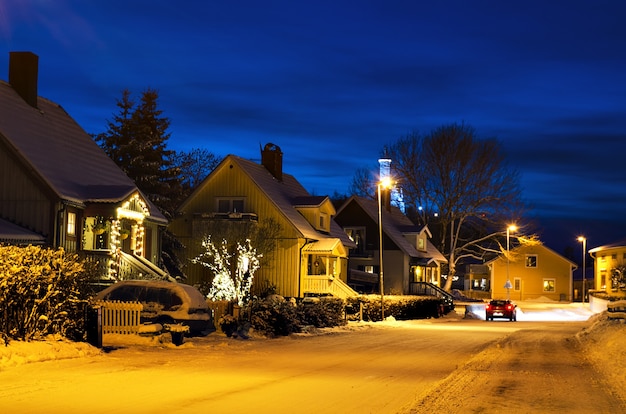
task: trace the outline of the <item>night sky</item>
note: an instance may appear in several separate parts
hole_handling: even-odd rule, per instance
[[[510,164],[522,173],[523,196],[531,208],[527,219],[536,219],[543,239],[559,253],[565,245],[581,248],[574,238],[583,232],[590,248],[626,237],[626,2],[620,1],[527,1],[514,3],[498,1],[239,1],[0,0],[0,79],[8,80],[8,52],[27,50],[39,55],[39,95],[59,103],[89,133],[103,132],[116,110],[115,102],[126,87],[137,97],[149,87],[159,91],[160,108],[171,121],[170,149],[206,148],[220,156],[232,154],[259,161],[261,145],[272,141],[284,151],[284,170],[297,178],[314,195],[345,193],[356,168],[374,166],[383,146],[414,130],[425,134],[444,124],[463,122],[475,128],[481,138],[497,137],[502,143]]]

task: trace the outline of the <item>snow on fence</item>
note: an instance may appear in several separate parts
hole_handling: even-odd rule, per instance
[[[614,319],[626,319],[626,300],[622,300],[618,301],[610,302],[607,305],[607,314],[609,318]]]
[[[101,306],[102,330],[102,334],[138,334],[140,326],[140,315],[144,305],[138,302],[106,301],[101,301],[96,304]]]

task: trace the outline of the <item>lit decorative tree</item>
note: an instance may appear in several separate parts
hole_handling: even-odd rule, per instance
[[[235,253],[229,252],[227,240],[224,239],[219,247],[212,242],[210,236],[203,240],[202,245],[205,251],[192,260],[193,263],[200,264],[210,269],[214,275],[212,285],[207,296],[213,300],[236,300],[239,305],[243,305],[248,300],[254,274],[259,268],[259,258],[263,255],[257,254],[256,250],[252,247],[249,238],[242,244],[237,242]],[[231,272],[231,265],[233,257],[236,257],[236,268]]]

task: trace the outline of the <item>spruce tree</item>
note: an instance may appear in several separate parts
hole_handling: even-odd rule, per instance
[[[173,162],[175,152],[167,149],[167,142],[170,137],[168,130],[170,123],[169,119],[162,116],[162,112],[158,107],[158,91],[151,89],[146,89],[142,94],[139,104],[135,105],[128,90],[122,91],[122,97],[117,103],[119,111],[107,125],[107,131],[96,136],[96,140],[105,151],[128,176],[134,181],[137,186],[167,217],[171,218],[182,193],[182,188],[180,180],[180,172]]]

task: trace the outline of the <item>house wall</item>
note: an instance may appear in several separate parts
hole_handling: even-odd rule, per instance
[[[300,256],[300,249],[305,242],[273,203],[241,169],[236,162],[225,162],[202,184],[183,208],[183,215],[170,223],[169,228],[186,247],[182,252],[181,259],[186,262],[185,272],[188,278],[187,283],[191,284],[210,283],[213,277],[207,268],[199,264],[191,264],[190,259],[198,256],[203,250],[201,245],[202,235],[194,233],[194,214],[217,212],[217,197],[244,197],[244,213],[257,213],[259,223],[270,218],[275,220],[281,228],[280,236],[276,243],[276,249],[261,260],[261,267],[255,275],[252,290],[253,294],[257,294],[269,284],[277,287],[278,293],[285,296],[297,296],[299,288]],[[217,239],[221,240],[220,235],[212,235],[213,240]]]
[[[54,207],[53,203],[45,192],[32,178],[8,151],[4,145],[0,142],[0,216],[21,226],[46,236],[49,244],[54,243],[54,219],[53,214]]]
[[[507,280],[507,259],[503,256],[493,261],[491,265],[491,298],[507,298],[509,294],[511,300],[525,300],[543,297],[556,301],[561,300],[572,301],[572,264],[566,259],[542,245],[536,246],[522,246],[511,251],[511,255],[509,267],[509,279],[513,286],[509,291],[504,287]],[[526,262],[527,255],[537,255],[537,267],[527,267]],[[554,290],[550,291],[543,288],[546,281],[554,281]],[[516,287],[516,278],[518,282]]]
[[[408,292],[408,277],[409,273],[408,258],[401,250],[385,250],[383,253],[383,257],[384,289],[386,294],[391,294],[400,295]]]

